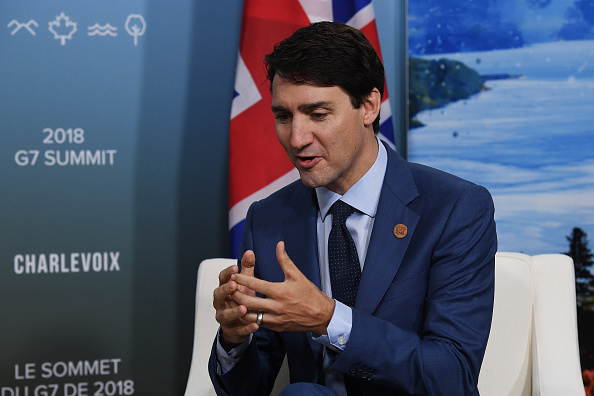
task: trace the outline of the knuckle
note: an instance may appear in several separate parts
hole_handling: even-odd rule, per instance
[[[226,277],[226,270],[222,270],[218,275],[219,285],[221,285],[223,284]]]
[[[213,301],[216,302],[216,301],[224,299],[225,297],[226,296],[222,295],[222,291],[220,287],[217,287],[213,292]]]
[[[278,316],[281,317],[285,315],[286,315],[287,312],[285,308],[281,306],[273,310],[273,313]]]

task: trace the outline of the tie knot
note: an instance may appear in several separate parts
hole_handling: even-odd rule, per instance
[[[346,219],[356,210],[352,206],[338,199],[332,206],[330,210],[332,214],[333,218],[332,220],[332,224],[344,225],[346,223]]]

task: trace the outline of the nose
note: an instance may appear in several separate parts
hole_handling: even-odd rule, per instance
[[[302,149],[313,142],[313,134],[308,124],[307,120],[301,117],[294,117],[291,128],[291,136],[290,141],[292,148],[298,150]]]

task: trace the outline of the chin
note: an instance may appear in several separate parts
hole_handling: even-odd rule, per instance
[[[302,183],[307,187],[312,188],[320,187],[318,185],[314,184],[311,180],[302,178],[301,179]]]
[[[297,168],[302,182],[304,185],[310,188],[315,188],[325,186],[333,182],[334,178],[332,173],[327,171],[327,169],[322,169],[318,168],[314,170],[315,169],[303,169]]]
[[[306,186],[310,188],[314,188],[319,187],[322,185],[320,183],[316,183],[314,179],[313,179],[306,173],[300,170],[299,172],[301,181]]]

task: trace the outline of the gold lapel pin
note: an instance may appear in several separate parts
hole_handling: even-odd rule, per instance
[[[397,238],[401,239],[407,236],[407,227],[403,224],[397,224],[394,228],[394,234]]]

